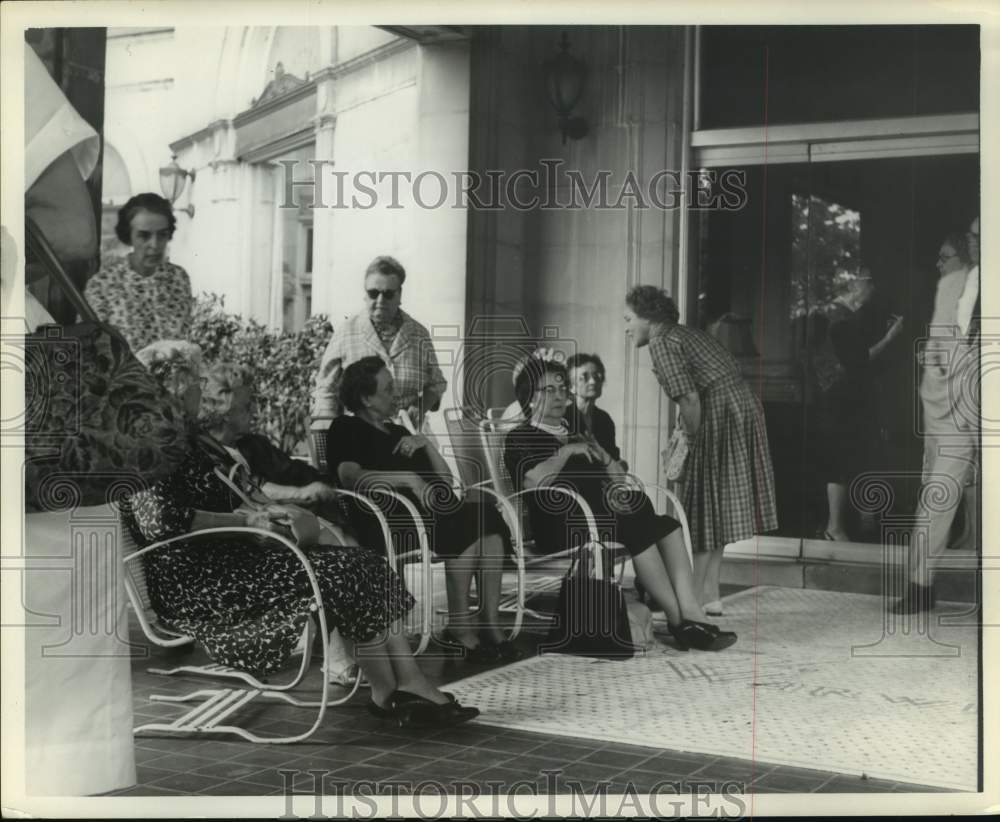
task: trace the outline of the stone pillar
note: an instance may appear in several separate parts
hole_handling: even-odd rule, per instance
[[[327,207],[318,207],[313,209],[313,253],[312,298],[313,312],[331,314],[330,308],[335,302],[333,280],[335,241],[335,209]],[[330,169],[335,166],[336,102],[336,79],[328,75],[320,75],[317,79],[317,112],[315,118],[315,159],[332,165],[321,165],[318,170],[323,187],[323,199],[326,204],[332,203],[334,195],[332,189],[333,179],[330,175]],[[331,321],[336,324],[340,317],[330,316]]]
[[[465,42],[420,47],[418,57],[417,141],[414,180],[414,237],[421,282],[406,298],[420,320],[431,331],[442,370],[449,385],[441,409],[461,405],[462,393],[454,375],[465,313],[468,216],[466,207],[456,200],[457,187],[455,174],[465,172],[469,165],[470,47]],[[442,178],[445,201],[439,204]],[[435,430],[443,430],[443,423],[438,424],[432,419]]]
[[[684,157],[684,68],[686,40],[684,27],[624,27],[620,30],[618,63],[621,68],[620,106],[619,117],[627,132],[625,169],[633,171],[643,185],[662,169],[681,171]],[[652,374],[648,351],[634,349],[622,339],[618,344],[625,348],[625,401],[621,447],[635,473],[648,481],[655,477],[657,484],[667,485],[661,474],[660,453],[666,446],[670,428],[671,406]],[[677,300],[683,273],[679,266],[681,211],[656,208],[641,210],[630,205],[626,213],[625,252],[625,275],[616,309],[621,313],[625,291],[635,284],[651,284],[665,289]]]

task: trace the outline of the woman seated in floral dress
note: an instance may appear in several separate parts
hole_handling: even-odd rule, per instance
[[[215,662],[263,676],[286,667],[309,619],[312,589],[303,566],[289,551],[268,546],[263,536],[223,534],[189,538],[145,555],[145,566],[151,603],[162,620],[199,641]],[[477,709],[460,705],[429,683],[416,665],[401,629],[401,617],[413,607],[415,601],[379,552],[357,547],[300,546],[312,565],[323,599],[328,625],[355,642],[358,661],[371,685],[370,711],[394,718],[402,725],[431,726],[458,724],[479,715]],[[125,500],[122,517],[141,546],[207,528],[252,527],[288,535],[279,521],[289,519],[290,511],[276,504],[262,511],[239,510],[240,500],[216,474],[215,467],[227,468],[225,448],[204,433],[193,433],[191,454],[174,474]],[[148,347],[136,355],[182,404],[189,419],[195,419],[201,402],[200,351],[190,344],[163,342]]]

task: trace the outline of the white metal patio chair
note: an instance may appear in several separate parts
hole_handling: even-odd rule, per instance
[[[322,429],[310,428],[307,443],[309,454],[309,461],[315,468],[325,474],[327,473],[326,449],[326,444],[327,428]],[[319,421],[332,422],[333,418],[317,418],[314,422]]]
[[[198,705],[172,722],[152,722],[133,728],[136,734],[153,731],[192,735],[216,733],[235,735],[254,743],[273,744],[288,744],[308,739],[321,724],[327,707],[343,704],[354,696],[360,684],[360,677],[344,697],[330,700],[330,683],[327,676],[328,651],[325,639],[329,634],[320,589],[311,565],[300,549],[281,535],[260,529],[241,527],[205,529],[158,542],[138,550],[126,526],[119,524],[119,535],[121,539],[126,593],[146,636],[155,644],[166,648],[192,643],[193,639],[172,629],[157,617],[151,606],[143,561],[146,555],[186,540],[195,540],[203,536],[252,536],[265,540],[273,549],[290,551],[303,566],[313,592],[309,607],[311,614],[304,631],[305,645],[299,669],[289,682],[275,685],[261,680],[251,674],[214,663],[201,666],[184,665],[171,669],[150,668],[151,672],[169,675],[183,672],[239,680],[250,687],[220,687],[201,689],[182,696],[150,695],[151,701],[182,702],[200,700]],[[319,709],[309,730],[289,736],[264,737],[226,721],[232,714],[259,698],[277,699],[298,707]],[[312,659],[311,646],[316,631],[323,639],[321,690],[319,699],[304,699],[289,692],[303,681]],[[199,550],[196,546],[188,546],[189,550]]]
[[[512,599],[508,594],[501,606],[502,610],[512,610],[519,621],[525,613],[541,620],[549,620],[550,616],[525,607],[527,593],[526,568],[574,556],[578,551],[590,548],[594,551],[597,569],[601,568],[604,561],[603,553],[607,553],[613,577],[615,559],[625,559],[623,548],[619,543],[601,541],[593,512],[584,498],[576,492],[562,485],[542,486],[515,492],[511,477],[503,458],[503,438],[515,425],[503,423],[504,409],[490,409],[478,426],[482,452],[485,458],[490,478],[490,490],[499,500],[516,546],[515,557],[517,564],[518,583]],[[582,545],[552,552],[539,552],[532,536],[524,500],[530,494],[554,494],[570,497],[582,515],[588,531],[588,539]],[[557,576],[532,589],[531,593],[544,593],[557,591],[562,579]],[[624,571],[624,560],[618,571],[619,579]]]

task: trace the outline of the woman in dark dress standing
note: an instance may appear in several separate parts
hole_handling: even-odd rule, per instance
[[[370,355],[346,367],[340,388],[340,400],[353,415],[335,418],[327,435],[327,461],[332,476],[341,486],[360,493],[383,482],[409,498],[421,509],[435,554],[444,557],[449,611],[446,639],[461,647],[467,660],[480,663],[517,660],[523,654],[507,639],[501,627],[499,609],[505,544],[509,544],[509,532],[495,506],[459,499],[452,489],[452,477],[446,462],[424,435],[410,435],[406,429],[389,421],[398,413],[392,377],[381,358]],[[351,505],[356,528],[364,543],[376,524],[373,516],[359,505]],[[479,611],[470,615],[470,589],[473,576],[478,576]]]
[[[847,525],[848,505],[848,487],[853,478],[864,469],[878,448],[879,420],[878,396],[873,364],[902,331],[903,317],[890,316],[888,330],[873,329],[872,323],[866,322],[863,310],[870,305],[874,290],[873,281],[864,268],[862,275],[849,280],[843,286],[840,294],[825,313],[827,332],[813,360],[813,372],[819,392],[818,429],[812,439],[818,471],[825,482],[828,504],[828,518],[823,537],[833,541],[850,541]]]
[[[720,572],[724,546],[777,528],[773,472],[761,403],[744,382],[735,357],[707,332],[680,325],[678,309],[670,297],[654,286],[640,285],[627,292],[625,313],[626,333],[636,347],[649,346],[653,370],[664,392],[679,406],[680,417],[691,443],[685,465],[680,496],[691,528],[694,554],[695,584],[709,615],[721,613]]]

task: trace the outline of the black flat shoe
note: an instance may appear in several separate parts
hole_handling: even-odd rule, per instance
[[[481,635],[480,640],[480,647],[485,647],[491,651],[499,661],[508,662],[513,662],[521,660],[525,657],[525,653],[515,645],[512,641],[504,639],[505,640],[496,641],[486,636]]]
[[[397,691],[391,696],[392,711],[400,728],[439,728],[448,727],[464,723],[478,716],[480,712],[477,708],[464,706],[456,701],[438,704],[410,692]]]
[[[440,635],[440,640],[444,645],[460,650],[465,660],[474,664],[490,664],[500,661],[501,658],[496,646],[480,643],[473,647],[466,645],[446,628]]]
[[[369,699],[366,705],[366,709],[372,716],[384,719],[395,718],[395,714],[392,707],[384,708],[378,705],[373,699]],[[443,691],[441,693],[452,702],[457,702],[456,696],[452,693]]]
[[[902,598],[889,606],[889,611],[898,614],[904,614],[917,613],[933,609],[936,604],[936,593],[933,586],[925,586],[915,583],[910,583]]]
[[[670,625],[669,630],[680,650],[686,651],[692,648],[705,651],[719,651],[731,646],[737,641],[737,635],[733,632],[720,630],[717,626],[707,623],[685,620],[678,626]]]

